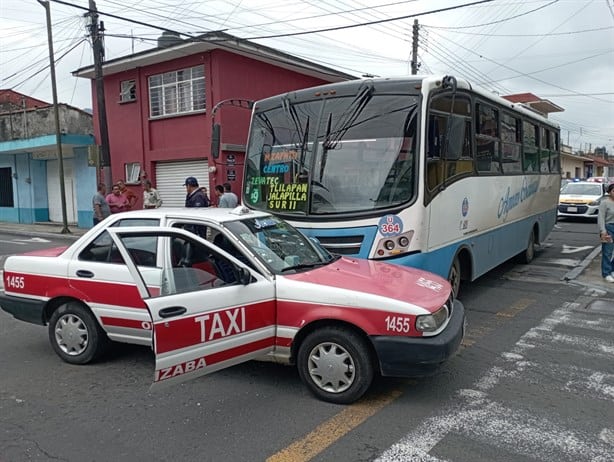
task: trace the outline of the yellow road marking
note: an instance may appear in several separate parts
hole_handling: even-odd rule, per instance
[[[361,424],[367,419],[399,397],[403,393],[399,390],[395,390],[383,396],[363,400],[355,404],[348,406],[342,411],[321,424],[303,438],[295,442],[267,459],[267,462],[305,462],[310,460],[339,439]]]
[[[536,300],[530,299],[519,299],[518,301],[505,310],[496,313],[496,316],[512,318],[525,309],[532,303]]]
[[[268,458],[266,462],[306,462],[310,460],[390,403],[395,400],[403,393],[399,390],[395,390],[387,395],[365,400],[347,407],[342,411],[321,424],[303,438],[295,442]],[[507,308],[496,313],[498,318],[512,318],[536,301],[532,299],[519,299],[517,302]],[[497,325],[480,327],[470,337],[466,336],[462,343],[463,348],[469,347],[475,343],[476,339],[484,336],[491,332]]]
[[[461,348],[466,348],[470,347],[479,339],[491,333],[496,328],[500,327],[508,319],[512,318],[536,301],[533,299],[520,299],[513,304],[505,309],[495,313],[495,317],[486,321],[484,325],[474,327],[469,323],[465,336],[461,344]]]

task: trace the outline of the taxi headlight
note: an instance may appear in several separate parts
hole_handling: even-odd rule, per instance
[[[439,310],[434,313],[426,315],[421,315],[417,316],[416,321],[416,330],[423,332],[433,332],[438,330],[443,324],[446,320],[448,316],[448,309],[447,305],[443,305]]]
[[[387,250],[393,250],[395,246],[393,241],[392,240],[388,240],[384,242],[384,246],[386,249]]]
[[[590,206],[599,206],[601,201],[602,200],[598,199],[589,203]]]

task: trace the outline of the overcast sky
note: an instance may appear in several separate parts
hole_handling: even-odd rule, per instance
[[[481,2],[468,0],[233,0],[98,0],[96,4],[106,30],[106,58],[112,59],[154,47],[162,28],[193,35],[217,29],[360,77],[367,74],[384,77],[396,77],[410,74],[412,24],[417,18],[420,25],[419,55],[420,73],[451,74],[462,77],[500,95],[529,92],[551,101],[566,110],[549,116],[561,125],[561,142],[585,150],[604,145],[610,154],[614,153],[614,0],[494,0]],[[36,0],[0,0],[0,88],[10,88],[48,102],[52,101],[44,7]],[[72,76],[71,71],[94,63],[87,35],[86,0],[50,0],[51,9],[59,102],[82,108],[92,108],[90,81]],[[154,27],[132,23],[126,20],[134,20]],[[127,19],[116,19],[103,13]]]

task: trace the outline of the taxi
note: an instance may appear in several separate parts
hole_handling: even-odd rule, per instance
[[[297,366],[302,381],[315,396],[329,402],[345,404],[356,401],[367,391],[375,375],[407,377],[433,372],[456,352],[464,335],[464,305],[453,298],[448,281],[425,271],[379,262],[333,255],[278,217],[239,206],[235,209],[207,208],[165,208],[126,212],[110,216],[69,246],[8,257],[4,266],[4,293],[0,292],[0,308],[22,321],[47,326],[51,346],[61,359],[72,364],[86,364],[102,356],[111,341],[151,346],[155,355],[154,388],[177,383],[253,359],[268,360]]]
[[[599,205],[605,194],[605,184],[597,182],[584,181],[586,182],[570,182],[564,185],[560,191],[557,217],[572,217],[597,218]]]

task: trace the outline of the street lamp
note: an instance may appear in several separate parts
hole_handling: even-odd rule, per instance
[[[59,164],[59,170],[60,190],[63,226],[61,232],[63,234],[71,234],[70,230],[68,229],[67,218],[66,202],[63,159],[61,140],[61,135],[59,119],[59,111],[57,98],[57,94],[55,70],[54,57],[51,22],[50,5],[48,0],[36,0],[46,9],[46,19],[48,40],[50,67],[55,125],[56,141]]]

